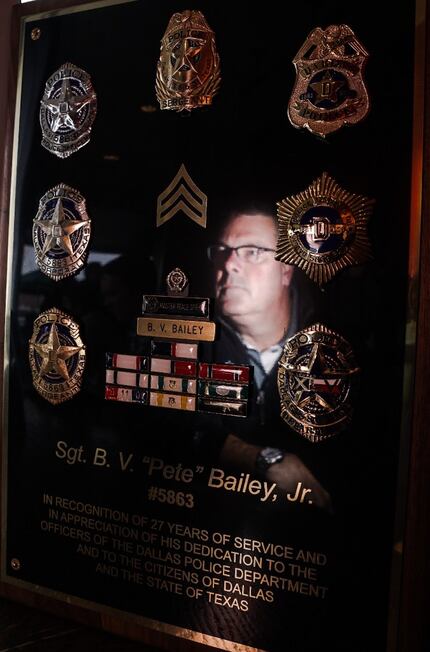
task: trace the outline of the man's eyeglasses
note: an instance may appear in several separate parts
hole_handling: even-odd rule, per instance
[[[269,253],[273,253],[277,250],[269,248],[250,245],[245,245],[237,247],[230,247],[226,245],[218,244],[208,246],[207,254],[210,261],[216,266],[222,266],[227,261],[233,250],[242,262],[256,264],[261,263],[269,258]]]

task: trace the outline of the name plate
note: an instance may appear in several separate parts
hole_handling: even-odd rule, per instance
[[[209,341],[214,341],[215,337],[215,322],[207,322],[187,320],[166,319],[143,317],[137,318],[137,334],[141,336],[186,340]]]
[[[208,320],[209,318],[210,302],[209,298],[189,297],[180,297],[157,295],[143,295],[142,314],[162,315],[192,317]]]

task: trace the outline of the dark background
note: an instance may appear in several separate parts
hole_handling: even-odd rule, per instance
[[[154,86],[160,41],[172,13],[183,9],[172,3],[135,3],[35,21],[26,27],[16,206],[9,419],[9,555],[28,559],[22,578],[84,597],[139,612],[139,594],[109,596],[103,583],[86,585],[84,564],[62,572],[47,563],[53,547],[38,532],[40,492],[70,492],[89,501],[138,507],[137,484],[117,474],[101,477],[92,469],[61,468],[52,455],[57,439],[96,446],[169,452],[171,441],[153,442],[165,416],[138,406],[107,405],[103,402],[104,350],[137,353],[141,344],[135,334],[135,317],[139,314],[143,291],[163,291],[165,273],[178,264],[191,277],[191,296],[212,294],[205,249],[227,209],[243,200],[271,203],[303,190],[325,170],[346,189],[376,199],[369,230],[374,262],[343,271],[320,292],[299,270],[295,278],[315,317],[350,340],[362,370],[362,382],[354,423],[339,445],[357,457],[340,512],[342,571],[338,582],[352,606],[347,624],[358,640],[347,641],[347,626],[335,633],[334,649],[359,649],[369,635],[373,609],[378,609],[378,635],[372,639],[377,650],[383,647],[390,561],[402,393],[406,307],[412,109],[413,15],[411,3],[402,3],[395,12],[386,2],[376,17],[371,3],[303,2],[295,6],[266,3],[256,11],[247,3],[198,3],[214,33],[221,62],[222,85],[210,108],[194,110],[190,116],[158,110]],[[344,127],[325,141],[289,125],[286,108],[296,75],[291,61],[312,28],[347,23],[371,55],[364,75],[372,105],[369,116],[355,127]],[[20,273],[24,245],[31,245],[31,228],[40,197],[60,181],[77,188],[86,198],[93,231],[90,250],[119,254],[122,258],[105,270],[95,268],[93,281],[71,279],[55,283],[37,272],[24,276]],[[28,360],[28,343],[35,315],[54,305],[70,313],[80,325],[89,360],[82,393],[70,403],[53,408],[33,391]],[[39,104],[47,78],[67,60],[90,73],[98,98],[98,112],[89,144],[66,160],[59,160],[40,146]],[[182,162],[208,200],[208,230],[204,230],[183,215],[156,229],[156,199],[173,178]],[[234,624],[224,635],[248,644],[282,647],[286,641],[281,614],[268,612],[257,633]],[[306,620],[309,608],[293,602],[291,623]],[[302,625],[294,625],[290,649],[298,648]],[[267,513],[253,527],[268,533]],[[41,39],[32,42],[29,31],[37,25],[42,31]],[[210,617],[206,626],[211,633],[218,630]],[[157,107],[153,113],[140,110],[147,105]],[[313,534],[312,547],[321,541],[318,533]],[[362,581],[366,567],[372,583]],[[336,619],[334,612],[326,618],[331,626]],[[343,459],[338,449],[332,465]],[[179,414],[177,430],[185,427]]]

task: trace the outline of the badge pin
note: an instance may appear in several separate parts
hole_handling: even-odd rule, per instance
[[[88,245],[91,233],[91,222],[86,211],[85,200],[78,191],[64,184],[59,184],[47,192],[40,200],[38,212],[33,222],[33,242],[37,264],[42,272],[56,281],[60,280],[79,272],[86,262]]]
[[[321,324],[316,324],[299,332],[287,340],[278,367],[278,386],[281,402],[281,416],[291,428],[314,443],[322,441],[336,435],[350,423],[352,416],[352,396],[355,380],[359,370],[355,362],[351,346],[344,338]]]
[[[288,115],[291,122],[297,128],[306,128],[310,131],[323,137],[347,124],[354,124],[362,120],[369,112],[369,98],[363,79],[363,71],[368,58],[368,53],[347,25],[331,25],[324,30],[319,27],[311,32],[293,61],[296,71],[296,82],[289,102]]]
[[[89,142],[91,129],[96,115],[97,107],[97,99],[89,74],[70,63],[65,63],[54,73],[47,80],[40,108],[40,122],[42,130],[42,146],[52,153],[61,158],[66,158],[78,150]]]
[[[70,316],[55,307],[42,313],[34,322],[33,333],[29,343],[29,358],[34,387],[40,395],[54,405],[70,399],[79,392],[85,364],[85,347],[80,336],[79,327]]]
[[[207,197],[192,180],[183,163],[172,181],[164,191],[159,196],[157,202],[157,217],[156,222],[157,228],[165,223],[177,213],[181,211],[188,217],[204,228],[206,228],[207,214]]]
[[[171,18],[161,43],[161,51],[156,73],[156,93],[161,109],[180,111],[187,110],[210,105],[214,96],[218,91],[221,79],[219,57],[216,49],[214,33],[210,28],[203,14],[196,10],[187,10],[180,13],[175,13]]]
[[[371,258],[369,241],[366,230],[368,221],[373,209],[374,201],[364,196],[348,192],[339,186],[340,185],[325,172],[303,192],[284,199],[278,203],[278,242],[275,258],[283,263],[296,265],[305,271],[310,278],[321,286],[327,282],[338,272],[350,265],[362,264]]]
[[[167,287],[168,295],[175,296],[185,296],[188,294],[189,282],[188,278],[184,272],[179,268],[175,268],[171,271],[170,271],[166,278],[166,283]]]

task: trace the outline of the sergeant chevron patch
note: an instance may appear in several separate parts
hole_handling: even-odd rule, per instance
[[[186,169],[183,163],[169,186],[159,195],[157,202],[157,211],[156,226],[158,227],[164,224],[177,213],[182,211],[187,216],[204,228],[206,228],[207,214],[207,197],[197,186],[193,181]]]

